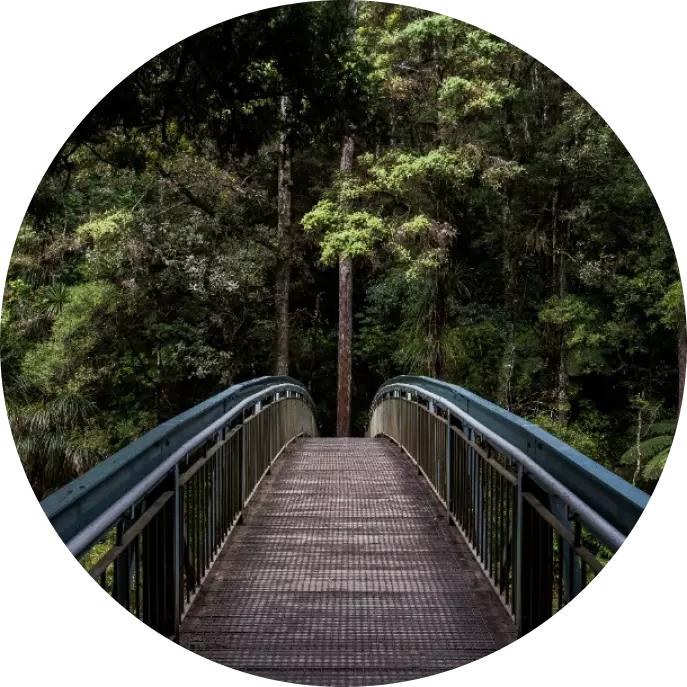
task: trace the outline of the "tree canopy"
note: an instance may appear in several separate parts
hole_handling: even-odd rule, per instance
[[[594,109],[559,77],[529,55],[489,33],[454,19],[403,6],[336,1],[289,5],[239,17],[190,37],[146,63],[109,93],[71,134],[39,185],[19,232],[4,291],[0,347],[6,403],[17,447],[36,495],[41,498],[149,429],[232,383],[272,372],[278,367],[279,328],[283,327],[280,365],[307,384],[316,400],[322,433],[332,433],[335,422],[339,298],[337,262],[350,259],[353,270],[352,397],[353,432],[363,432],[372,395],[385,379],[401,372],[426,374],[459,384],[529,419],[645,489],[652,490],[668,455],[684,385],[687,344],[684,298],[674,253],[658,207],[633,158]],[[342,146],[355,139],[352,168],[342,165]]]

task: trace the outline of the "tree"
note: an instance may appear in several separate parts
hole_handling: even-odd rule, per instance
[[[210,27],[161,53],[113,90],[72,134],[37,189],[17,240],[4,292],[0,356],[11,424],[36,493],[43,495],[152,427],[234,382],[286,370],[305,381],[315,399],[322,434],[364,432],[371,398],[383,380],[400,373],[428,374],[457,383],[530,419],[629,479],[651,489],[671,433],[649,436],[651,426],[677,416],[684,388],[687,336],[682,288],[670,240],[651,192],[627,151],[602,119],[568,84],[518,48],[468,24],[410,7],[339,0],[277,7]],[[643,443],[656,437],[664,446],[654,456]],[[630,463],[620,458],[640,446]]]
[[[351,255],[340,255],[339,260],[339,327],[338,350],[337,403],[337,436],[350,436],[351,389],[352,375],[352,340],[353,318],[352,292],[353,288],[353,264]],[[355,149],[355,140],[353,133],[349,131],[344,137],[342,146],[340,170],[343,175],[350,174],[353,168]],[[355,22],[357,15],[357,0],[349,0],[350,26],[350,41],[354,39]]]

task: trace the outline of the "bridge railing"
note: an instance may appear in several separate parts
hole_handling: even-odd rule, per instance
[[[384,385],[376,395],[371,408],[369,436],[387,436],[408,453],[446,508],[447,518],[459,528],[492,585],[516,623],[520,634],[528,633],[566,605],[602,570],[605,563],[624,541],[633,521],[640,515],[648,497],[540,429],[462,389],[424,378],[400,378]],[[613,522],[599,514],[588,501],[600,500],[614,512]],[[547,468],[558,459],[558,477]],[[470,405],[461,403],[469,396]]]
[[[243,509],[274,462],[293,440],[303,435],[317,436],[312,400],[303,386],[275,378],[263,378],[259,383],[230,394],[222,402],[229,410],[206,424],[195,422],[193,435],[161,455],[161,459],[112,503],[104,502],[100,512],[76,529],[69,527],[65,543],[105,590],[140,620],[167,637],[177,639],[180,622],[229,534],[241,521]],[[53,513],[60,523],[71,522],[78,516],[63,513],[65,509],[79,509],[80,503],[72,499],[63,509],[56,508],[75,488],[72,483],[43,504],[47,514]],[[118,479],[116,469],[97,467],[112,480]],[[147,447],[147,435],[136,442]],[[90,485],[87,474],[77,480]],[[178,423],[168,424],[170,433]]]

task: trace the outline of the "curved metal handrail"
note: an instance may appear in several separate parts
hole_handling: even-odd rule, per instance
[[[245,398],[259,392],[265,391],[276,384],[291,383],[305,389],[297,380],[287,376],[267,376],[236,384],[157,426],[65,486],[41,501],[41,507],[62,540],[66,542],[73,538],[86,524],[97,517],[161,463],[172,452],[204,428],[226,413]]]
[[[189,454],[246,410],[268,397],[285,392],[294,392],[303,398],[312,409],[314,404],[307,390],[299,384],[283,383],[273,385],[256,393],[241,401],[228,412],[187,441],[175,451],[155,469],[135,485],[67,542],[67,547],[72,554],[78,557],[116,523],[118,519],[137,503],[163,479]]]
[[[605,544],[615,551],[624,543],[626,536],[594,510],[588,504],[540,466],[531,458],[518,448],[478,421],[450,401],[440,395],[412,384],[400,383],[392,383],[381,388],[375,396],[372,406],[373,411],[385,394],[395,391],[402,391],[414,393],[434,402],[440,407],[465,422],[501,451],[523,466],[525,472],[531,475],[541,484],[557,496],[576,513]]]
[[[474,419],[493,431],[523,452],[574,493],[584,496],[586,503],[608,522],[625,535],[629,534],[648,504],[649,496],[614,473],[536,425],[459,386],[428,377],[404,375],[387,380],[378,393],[390,384],[403,383],[414,385],[437,394],[460,408]]]
[[[220,429],[228,424],[242,412],[265,398],[284,391],[295,391],[303,396],[312,409],[314,405],[309,393],[299,385],[291,384],[277,384],[248,397],[235,406],[227,413],[190,439],[176,450],[171,456],[114,503],[104,512],[65,544],[65,548],[76,558],[84,552],[121,518],[127,511],[168,475],[180,461]]]

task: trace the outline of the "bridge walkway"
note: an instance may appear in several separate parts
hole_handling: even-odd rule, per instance
[[[414,679],[446,671],[485,656],[515,639],[515,627],[457,529],[448,525],[442,506],[415,466],[395,445],[384,439],[299,439],[284,452],[245,510],[242,524],[233,531],[182,623],[179,643],[197,654],[240,671],[292,683],[339,686],[386,684]]]

